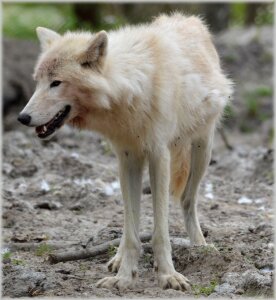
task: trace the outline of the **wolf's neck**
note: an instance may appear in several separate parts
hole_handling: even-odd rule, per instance
[[[154,75],[154,67],[152,51],[144,41],[135,41],[123,43],[122,39],[116,42],[116,38],[111,39],[106,60],[106,72],[105,70],[106,78],[112,91],[114,97],[119,100],[123,99],[129,101],[135,97],[148,97],[151,93],[151,80]],[[145,48],[147,51],[141,51],[141,48]]]

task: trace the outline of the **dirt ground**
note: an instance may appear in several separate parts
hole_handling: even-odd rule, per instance
[[[183,243],[187,238],[179,203],[170,202],[170,234],[172,238],[173,258],[176,270],[184,275],[191,281],[192,291],[183,293],[179,291],[161,289],[157,286],[156,277],[153,271],[153,254],[149,247],[141,255],[139,266],[139,278],[134,289],[121,293],[117,290],[98,289],[94,284],[100,279],[111,274],[106,269],[106,263],[114,254],[116,249],[110,248],[106,254],[89,259],[51,265],[47,260],[48,254],[66,250],[81,249],[89,239],[94,238],[87,247],[91,249],[95,245],[121,236],[123,223],[123,205],[119,188],[117,162],[115,157],[105,140],[91,132],[79,132],[67,127],[62,128],[54,139],[48,142],[40,141],[35,135],[33,129],[24,128],[15,123],[15,113],[5,117],[5,125],[9,130],[5,131],[3,137],[3,236],[2,250],[3,264],[3,296],[16,297],[40,296],[101,297],[145,297],[150,298],[161,297],[165,298],[191,296],[237,298],[247,296],[273,297],[274,267],[273,218],[273,151],[267,137],[270,120],[261,124],[252,122],[253,133],[241,133],[237,125],[230,122],[226,134],[235,149],[227,150],[218,132],[216,136],[212,160],[202,184],[198,198],[199,219],[208,244],[213,244],[217,250],[212,247],[187,247]],[[151,232],[153,227],[153,218],[151,194],[145,192],[142,197],[141,214],[141,232]],[[235,71],[235,64],[232,70],[246,77],[247,84],[237,88],[236,97],[242,96],[248,86],[261,83],[259,79],[250,73]],[[262,77],[262,83],[271,84],[269,73],[265,69],[266,65],[259,71],[269,75]],[[145,171],[143,187],[149,187],[148,175]],[[271,99],[268,99],[268,109],[272,107]],[[239,110],[245,114],[244,106]]]
[[[4,162],[4,200],[3,211],[4,243],[12,254],[3,266],[4,277],[3,292],[6,296],[29,296],[36,292],[44,296],[121,296],[117,290],[98,289],[94,285],[98,279],[108,275],[106,264],[113,251],[90,260],[61,263],[50,265],[46,259],[48,252],[69,249],[79,249],[93,236],[96,244],[122,236],[123,207],[117,180],[117,163],[107,144],[94,134],[87,132],[77,132],[65,127],[59,134],[56,141],[42,142],[36,139],[32,130],[16,131],[6,133],[3,140]],[[211,164],[201,187],[199,202],[200,221],[208,243],[213,243],[220,253],[209,247],[198,247],[186,248],[177,243],[173,245],[173,258],[177,270],[189,278],[193,285],[192,294],[215,295],[272,295],[273,248],[272,207],[272,151],[262,146],[257,146],[258,140],[252,136],[245,138],[238,135],[234,138],[231,134],[231,140],[234,145],[234,151],[227,150],[222,143],[220,136],[216,136],[216,143]],[[170,290],[164,291],[157,286],[152,268],[153,261],[152,252],[148,251],[141,256],[139,278],[135,289],[124,293],[124,296],[165,297],[183,296],[182,292]],[[170,233],[172,237],[187,238],[179,204],[170,202]],[[142,201],[141,232],[151,232],[153,223],[151,200],[151,194],[143,194]],[[148,186],[148,177],[145,176],[144,186]]]

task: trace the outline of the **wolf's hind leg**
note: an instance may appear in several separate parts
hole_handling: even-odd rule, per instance
[[[137,268],[140,251],[139,228],[140,205],[143,162],[143,158],[137,156],[130,152],[118,151],[120,178],[121,187],[124,203],[124,230],[120,245],[116,254],[107,265],[110,271],[118,271],[116,276],[104,278],[97,283],[97,287],[111,288],[116,287],[121,290],[131,287],[137,276]]]
[[[187,183],[184,191],[181,197],[181,205],[183,210],[185,226],[191,241],[191,245],[206,245],[199,223],[197,213],[197,205],[196,200],[198,188],[201,180],[209,163],[211,156],[211,152],[213,140],[214,132],[214,124],[204,134],[197,138],[192,141],[191,156],[191,164],[190,171]]]

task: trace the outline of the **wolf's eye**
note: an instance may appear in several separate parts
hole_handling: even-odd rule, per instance
[[[61,81],[56,80],[54,81],[50,84],[50,88],[59,86],[61,83]]]

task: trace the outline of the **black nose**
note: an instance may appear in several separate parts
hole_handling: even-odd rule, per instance
[[[27,114],[23,113],[19,114],[19,115],[17,120],[21,122],[21,123],[25,125],[29,125],[31,121],[31,116]]]

